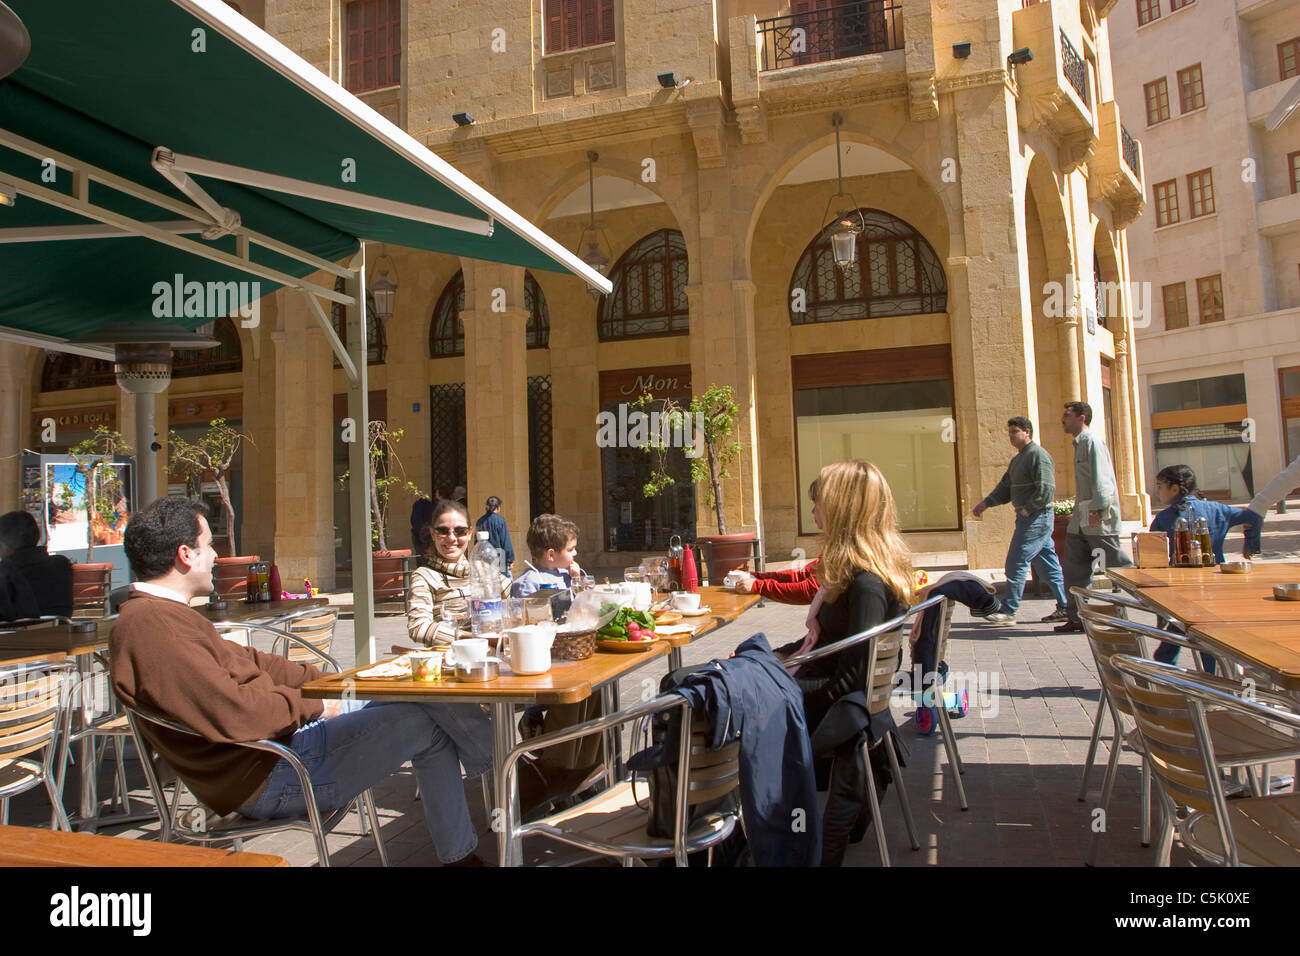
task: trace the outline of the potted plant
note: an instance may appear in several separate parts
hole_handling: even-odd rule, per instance
[[[396,446],[404,436],[404,428],[390,428],[385,421],[369,421],[367,432],[367,459],[370,481],[369,505],[371,520],[373,579],[376,600],[399,600],[404,597],[406,564],[411,554],[410,549],[388,549],[387,528],[390,505],[395,495],[406,494],[414,498],[424,497],[426,493],[406,477],[405,469],[396,451]],[[351,473],[346,471],[337,478],[341,485],[347,484]]]
[[[172,471],[183,475],[188,483],[199,488],[206,479],[216,483],[228,529],[226,544],[227,555],[218,558],[214,574],[214,586],[219,596],[227,598],[243,593],[250,566],[260,560],[260,555],[238,555],[236,536],[236,518],[229,482],[234,463],[243,442],[253,440],[231,426],[223,417],[210,420],[207,430],[194,440],[187,440],[173,430],[169,434],[169,463]]]
[[[105,426],[98,426],[93,435],[70,448],[69,455],[74,461],[76,472],[83,477],[87,515],[87,549],[85,562],[73,565],[74,607],[105,606],[111,589],[112,562],[93,562],[95,546],[121,544],[129,516],[128,489],[123,480],[123,471],[113,457],[130,455],[133,449],[120,433]],[[61,504],[69,510],[75,507],[75,498],[70,487],[64,486]]]
[[[1065,543],[1068,525],[1074,511],[1075,503],[1073,498],[1056,500],[1051,503],[1054,515],[1054,520],[1052,538],[1054,546],[1058,554],[1062,553]]]
[[[659,413],[659,429],[651,425],[644,449],[656,458],[651,477],[641,491],[647,497],[653,497],[676,482],[668,470],[668,456],[679,439],[690,465],[691,481],[704,485],[704,501],[714,512],[718,534],[697,536],[698,542],[708,545],[708,581],[718,584],[729,571],[742,567],[752,558],[756,535],[752,532],[729,534],[726,527],[723,480],[732,476],[727,468],[739,458],[740,442],[733,437],[739,409],[731,386],[711,384],[704,393],[693,398],[685,408],[670,398],[656,399],[648,392],[632,403],[632,408],[651,409]]]

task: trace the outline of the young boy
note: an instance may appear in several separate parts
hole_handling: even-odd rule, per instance
[[[571,588],[572,576],[582,572],[576,561],[577,547],[577,525],[555,514],[541,514],[532,521],[526,537],[534,566],[515,581],[511,589],[512,598],[521,598],[549,585],[562,589]]]

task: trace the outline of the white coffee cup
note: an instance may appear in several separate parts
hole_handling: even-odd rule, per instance
[[[697,593],[682,591],[672,592],[670,600],[673,608],[680,611],[693,611],[698,609],[700,605],[700,595]]]
[[[453,641],[451,645],[451,658],[449,662],[453,664],[464,664],[473,663],[485,660],[488,656],[488,642],[486,638],[469,638]]]
[[[554,625],[536,624],[509,628],[504,632],[498,652],[516,674],[529,675],[546,673],[551,667],[551,650],[556,631]]]

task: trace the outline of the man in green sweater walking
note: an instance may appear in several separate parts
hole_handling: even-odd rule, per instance
[[[984,618],[991,623],[1003,626],[1014,626],[1029,567],[1033,564],[1051,587],[1057,606],[1053,613],[1043,618],[1044,622],[1066,621],[1068,606],[1063,584],[1063,573],[1051,538],[1054,522],[1052,504],[1055,492],[1054,463],[1050,455],[1032,439],[1033,426],[1026,417],[1013,417],[1007,422],[1009,442],[1018,451],[997,487],[972,511],[977,519],[990,507],[1010,502],[1016,511],[1015,528],[1005,563],[1006,587],[1000,608]]]

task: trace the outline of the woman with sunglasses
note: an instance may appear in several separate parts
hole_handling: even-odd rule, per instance
[[[470,588],[469,564],[467,553],[473,539],[473,529],[464,506],[459,501],[443,499],[435,502],[428,529],[431,544],[427,556],[428,566],[417,568],[412,575],[410,607],[408,614],[408,633],[413,640],[426,645],[447,644],[456,638],[456,621],[467,617]],[[508,592],[510,580],[501,575],[502,596]]]

